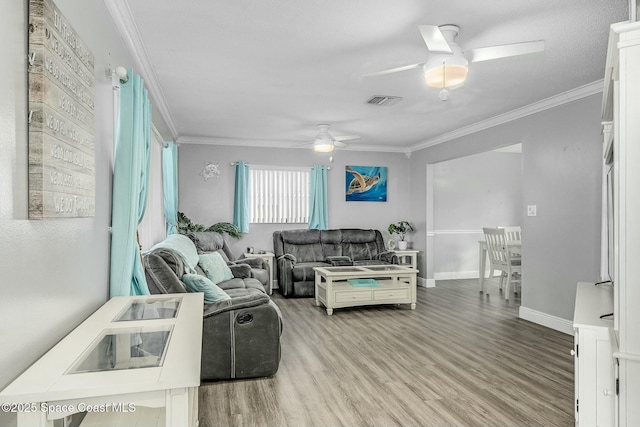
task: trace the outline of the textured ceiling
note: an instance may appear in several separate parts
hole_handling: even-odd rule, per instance
[[[121,32],[130,34],[126,39],[148,73],[140,72],[154,87],[155,102],[165,106],[163,114],[176,139],[188,142],[297,147],[313,140],[319,123],[329,123],[331,135],[358,134],[363,138],[351,143],[351,149],[367,149],[407,151],[444,134],[597,81],[603,78],[609,24],[628,19],[628,0],[491,0],[479,1],[457,0],[236,0],[191,0],[183,2],[163,0],[105,0],[115,14]],[[466,85],[451,92],[448,102],[439,101],[437,89],[426,87],[418,69],[378,77],[361,77],[367,73],[424,61],[429,54],[417,28],[421,24],[457,24],[461,29],[456,41],[464,49],[541,39],[545,41],[545,53],[471,64]],[[383,108],[364,103],[371,95],[391,95],[405,98],[399,104]]]

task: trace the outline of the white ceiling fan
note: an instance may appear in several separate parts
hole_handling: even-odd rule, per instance
[[[417,63],[367,74],[364,76],[378,76],[423,67],[424,76],[427,86],[441,88],[440,99],[444,101],[448,98],[448,88],[456,88],[463,84],[467,75],[469,62],[478,62],[540,52],[544,51],[544,41],[540,40],[478,48],[468,50],[464,52],[454,40],[461,29],[456,25],[420,25],[419,29],[430,54],[425,62]]]
[[[319,152],[332,152],[336,148],[345,148],[349,146],[344,141],[360,139],[361,137],[357,135],[335,136],[330,135],[328,131],[331,125],[326,124],[317,124],[319,131],[313,143],[313,150]]]

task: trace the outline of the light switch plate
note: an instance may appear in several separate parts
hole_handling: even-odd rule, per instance
[[[527,216],[537,216],[537,205],[527,205]]]

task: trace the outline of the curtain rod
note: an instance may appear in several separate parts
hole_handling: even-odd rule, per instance
[[[302,169],[306,169],[307,167],[284,166],[278,165],[254,165],[247,163],[248,165],[256,167],[273,168],[285,168]],[[238,163],[236,162],[230,162],[229,166],[234,166]],[[331,171],[331,166],[327,166],[327,170]]]

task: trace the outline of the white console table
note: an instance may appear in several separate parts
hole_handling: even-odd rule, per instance
[[[126,425],[150,425],[149,420],[141,420],[139,415],[150,414],[159,422],[152,424],[176,427],[198,426],[198,388],[200,381],[203,293],[186,294],[112,298],[24,372],[0,393],[0,402],[8,403],[17,415],[18,427],[52,427],[55,420],[79,412],[89,411],[85,419],[100,414],[102,425],[115,425],[115,420],[136,412],[135,423],[127,421]],[[164,419],[158,420],[158,413],[164,413]],[[155,414],[146,408],[157,408]]]

